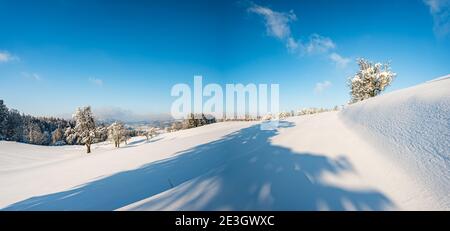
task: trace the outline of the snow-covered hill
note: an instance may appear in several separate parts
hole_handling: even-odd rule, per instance
[[[106,143],[96,145],[88,156],[79,146],[44,147],[0,141],[0,208],[7,210],[387,210],[392,209],[421,210],[450,210],[450,78],[443,78],[410,88],[390,93],[346,107],[343,111],[288,118],[280,123],[280,128],[275,131],[262,131],[257,122],[225,122],[161,135],[147,142],[144,138],[135,138],[126,146],[116,149]]]

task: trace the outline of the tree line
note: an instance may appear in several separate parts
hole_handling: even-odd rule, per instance
[[[38,117],[22,114],[18,111],[14,109],[8,109],[3,100],[0,100],[0,140],[12,141],[40,145],[85,145],[87,153],[91,153],[91,145],[97,143],[105,141],[109,139],[114,143],[115,147],[119,147],[121,142],[125,142],[132,137],[139,135],[146,136],[147,140],[156,135],[156,129],[152,128],[139,130],[128,128],[121,122],[117,121],[111,124],[104,123],[96,121],[90,107],[81,107],[76,110],[72,120],[67,120],[59,118],[49,117]]]

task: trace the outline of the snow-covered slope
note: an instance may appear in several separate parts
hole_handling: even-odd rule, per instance
[[[450,209],[450,74],[420,85],[387,94],[350,106],[343,111],[341,116],[346,121],[347,125],[357,132],[360,136],[365,137],[374,146],[378,147],[381,153],[389,156],[412,176],[416,185],[425,185],[424,189],[438,198],[443,207]]]
[[[427,210],[450,210],[450,165],[449,126],[450,79],[445,78],[387,94],[352,105],[340,112],[330,112],[313,115],[289,118],[281,122],[278,131],[261,131],[258,122],[227,122],[161,135],[147,142],[142,138],[137,138],[121,149],[114,149],[106,143],[100,144],[89,156],[79,147],[41,147],[16,143],[0,142],[0,208],[7,210],[384,210],[388,209]]]

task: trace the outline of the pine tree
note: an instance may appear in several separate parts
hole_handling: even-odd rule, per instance
[[[11,109],[8,114],[6,128],[6,133],[5,135],[7,140],[16,141],[23,141],[24,124],[23,117],[17,110]]]
[[[5,139],[6,139],[6,130],[8,114],[8,108],[4,104],[3,100],[0,100],[0,140]]]

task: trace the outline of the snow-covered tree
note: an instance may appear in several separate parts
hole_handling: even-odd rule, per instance
[[[187,123],[187,128],[193,128],[199,126],[199,123],[198,119],[197,119],[195,114],[191,113],[189,115],[188,113],[187,119],[185,121],[186,125]]]
[[[8,112],[8,108],[4,105],[3,100],[0,100],[0,140],[5,139],[6,139],[6,130],[7,124]]]
[[[131,138],[131,130],[130,130],[126,128],[125,128],[123,132],[122,138],[121,142],[122,141],[127,145],[128,140]]]
[[[44,139],[44,136],[40,128],[37,124],[31,123],[28,127],[28,142],[32,144],[42,144]]]
[[[184,121],[176,121],[172,123],[170,129],[171,132],[180,130],[189,128],[187,123]]]
[[[261,120],[266,121],[272,120],[273,118],[272,114],[268,114],[264,115],[261,119]]]
[[[26,126],[24,126],[24,119],[20,112],[14,109],[10,109],[8,114],[6,126],[6,138],[7,140],[16,141],[22,141],[24,137],[24,131]]]
[[[381,64],[383,63],[373,63],[367,60],[363,59],[357,60],[359,67],[359,71],[353,76],[349,78],[348,83],[350,89],[351,99],[351,103],[357,102],[363,100],[373,97],[381,93],[386,87],[390,85],[394,78],[395,78],[396,74],[390,70],[390,63]]]
[[[291,116],[292,115],[288,112],[281,112],[278,114],[278,118],[282,120],[283,119],[285,119]]]
[[[59,127],[53,131],[51,137],[52,135],[52,144],[55,145],[59,145],[64,144],[63,137],[64,139],[64,133],[63,129],[62,129]]]
[[[172,127],[168,126],[170,127],[165,127],[164,129],[166,133],[168,133],[172,132]]]
[[[82,107],[77,109],[77,110],[73,116],[74,121],[75,119],[75,124],[74,131],[75,135],[79,137],[82,144],[86,145],[87,149],[87,153],[91,153],[91,144],[93,143],[96,136],[95,131],[96,133],[96,128],[93,114],[89,105],[86,107]]]
[[[78,142],[78,138],[73,128],[69,126],[65,129],[64,134],[65,140],[67,144],[71,145],[79,143]]]
[[[151,127],[147,129],[143,131],[142,130],[142,135],[146,136],[146,139],[147,141],[155,136],[156,136],[157,132],[156,134],[156,129],[155,127]]]
[[[98,125],[96,129],[96,134],[95,143],[102,142],[108,139],[109,134],[108,133],[108,127],[104,126],[106,125],[100,124],[102,125]]]
[[[126,131],[124,124],[120,122],[115,122],[109,126],[108,129],[108,138],[113,142],[114,142],[115,147],[118,148],[120,145],[120,141],[121,143],[124,139]]]

